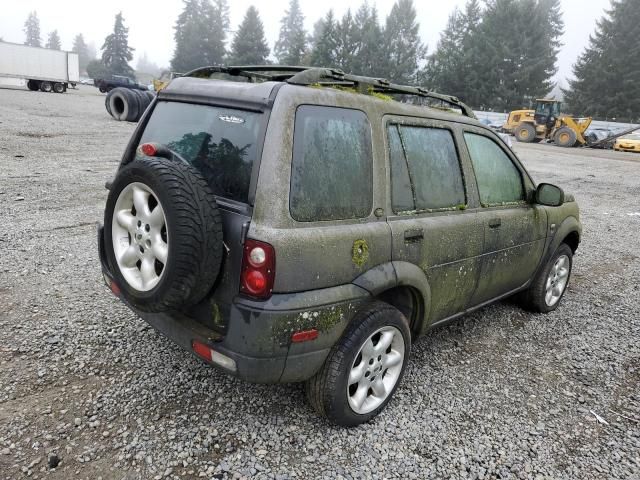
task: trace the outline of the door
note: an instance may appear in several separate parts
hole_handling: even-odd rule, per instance
[[[544,250],[547,220],[544,208],[527,202],[526,184],[523,170],[495,140],[480,133],[466,131],[464,135],[466,145],[476,177],[481,206],[479,216],[484,227],[484,249],[481,262],[481,272],[477,289],[473,297],[474,306],[488,301],[521,287],[532,277],[536,270]]]
[[[417,265],[424,271],[431,289],[431,302],[429,317],[432,323],[462,312],[468,304],[475,289],[479,270],[479,256],[483,248],[483,226],[477,213],[469,207],[469,196],[465,184],[464,166],[461,164],[452,131],[423,120],[416,120],[415,124],[397,123],[391,122],[387,124],[387,136],[389,153],[392,215],[387,218],[392,231],[392,258],[396,261],[404,261]]]

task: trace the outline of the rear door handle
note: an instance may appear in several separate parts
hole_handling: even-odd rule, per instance
[[[488,224],[490,228],[497,228],[501,226],[501,219],[499,218],[490,219]]]
[[[423,240],[424,236],[424,230],[422,229],[415,229],[411,230],[406,230],[404,233],[404,238],[405,242],[417,242]]]

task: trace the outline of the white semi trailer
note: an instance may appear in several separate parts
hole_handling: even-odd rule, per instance
[[[79,61],[76,53],[30,46],[0,41],[0,77],[22,79],[26,81],[26,85],[31,91],[40,90],[46,92],[64,93],[70,84],[75,85],[79,80]]]

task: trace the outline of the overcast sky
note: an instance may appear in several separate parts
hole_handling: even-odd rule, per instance
[[[136,57],[146,52],[150,60],[161,66],[167,66],[174,50],[173,29],[176,19],[182,8],[182,0],[143,1],[135,0],[65,0],[59,3],[48,0],[1,0],[0,35],[5,41],[20,43],[24,42],[23,26],[29,12],[36,9],[40,20],[43,43],[49,31],[57,29],[61,37],[63,49],[71,49],[73,37],[78,33],[83,33],[87,41],[94,42],[98,50],[106,36],[112,31],[115,13],[122,11],[129,30],[130,45],[136,49]],[[559,57],[559,80],[571,75],[571,68],[577,57],[587,43],[598,19],[609,5],[609,0],[561,0],[565,24],[564,46]],[[415,0],[423,40],[428,44],[430,54],[435,47],[441,30],[445,27],[448,15],[455,6],[463,7],[467,0]],[[287,7],[288,0],[229,0],[232,29],[237,27],[249,5],[254,5],[258,8],[265,27],[266,36],[271,48],[278,36],[279,21]],[[339,17],[349,8],[356,10],[362,0],[299,0],[306,18],[306,28],[310,31],[314,22],[332,8]],[[387,16],[395,0],[369,0],[370,5],[376,3],[382,20]]]

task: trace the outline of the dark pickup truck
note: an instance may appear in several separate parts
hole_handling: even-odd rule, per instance
[[[111,77],[103,79],[95,79],[94,83],[101,93],[105,93],[115,88],[120,87],[132,89],[137,90],[147,90],[146,86],[137,83],[131,79],[125,76],[113,75]]]

